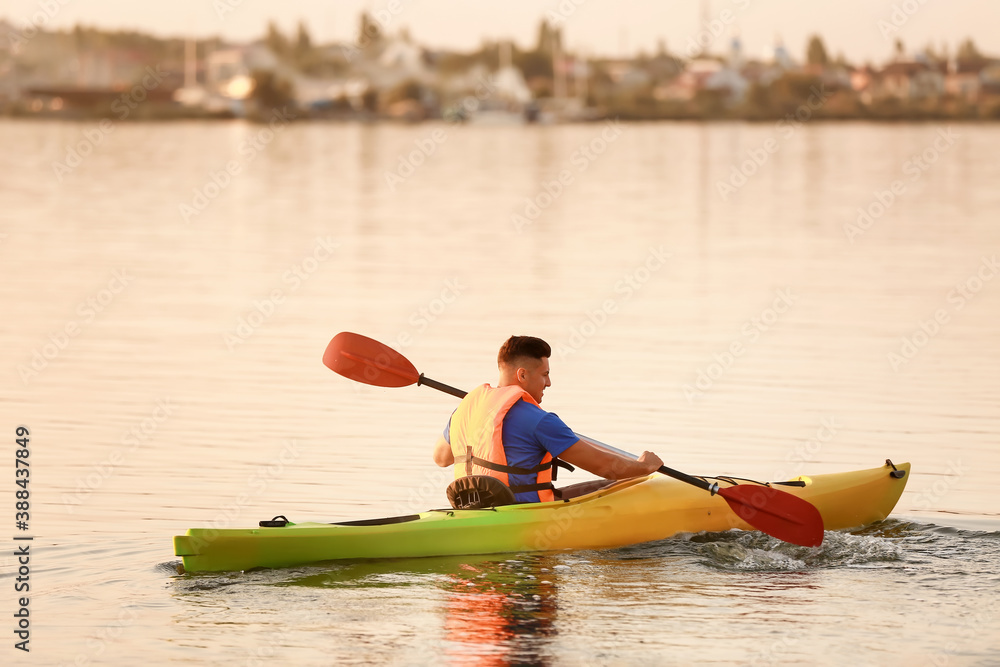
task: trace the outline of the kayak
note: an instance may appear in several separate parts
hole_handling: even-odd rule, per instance
[[[470,510],[440,509],[411,515],[335,523],[263,521],[258,528],[236,529],[192,528],[184,535],[174,537],[174,549],[186,572],[238,571],[256,568],[281,568],[335,560],[421,557],[610,548],[659,540],[679,534],[754,529],[732,511],[724,499],[696,487],[656,474],[622,481],[601,490],[569,500]],[[790,481],[765,484],[807,500],[820,511],[826,531],[856,528],[887,518],[899,499],[909,478],[910,463],[893,464],[889,461],[882,467],[857,471],[798,477]],[[703,478],[720,483],[720,487],[765,483],[725,476]]]

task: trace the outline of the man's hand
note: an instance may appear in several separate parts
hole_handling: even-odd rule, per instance
[[[638,463],[643,465],[645,472],[641,474],[649,474],[657,471],[659,467],[664,465],[662,460],[654,453],[645,450],[642,455],[638,457],[637,462]]]

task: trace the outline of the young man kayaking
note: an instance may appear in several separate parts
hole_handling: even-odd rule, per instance
[[[449,498],[456,507],[486,506],[516,502],[537,502],[571,498],[602,488],[608,481],[648,475],[664,464],[656,454],[646,451],[636,460],[609,451],[577,435],[556,415],[540,408],[544,390],[551,385],[549,370],[550,347],[543,339],[527,336],[512,336],[501,347],[498,355],[499,383],[495,388],[487,384],[477,387],[462,400],[435,446],[433,458],[440,467],[456,464],[456,480],[448,489]],[[553,467],[563,461],[605,478],[557,489],[551,483],[555,476]]]

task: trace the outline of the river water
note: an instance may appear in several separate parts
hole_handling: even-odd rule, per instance
[[[26,531],[11,524],[0,564],[6,663],[31,664],[595,664],[743,664],[1000,665],[1000,453],[1000,267],[1000,126],[922,124],[603,124],[549,127],[485,127],[286,124],[277,118],[271,128],[238,122],[139,124],[0,122],[0,244],[4,423],[12,450],[18,424],[30,428],[30,519]],[[887,459],[913,462],[913,475],[891,519],[860,531],[829,533],[821,549],[792,548],[753,532],[694,535],[609,551],[336,564],[222,575],[178,575],[170,538],[194,526],[247,526],[280,513],[296,521],[371,518],[443,506],[448,475],[430,461],[430,449],[456,401],[428,388],[382,389],[358,385],[330,372],[319,362],[329,338],[346,329],[396,346],[427,376],[465,389],[496,378],[495,350],[511,333],[539,335],[553,344],[552,381],[543,403],[578,431],[631,451],[654,450],[671,466],[695,474],[727,473],[767,479],[875,467]],[[30,655],[14,649],[17,610],[15,536],[30,536]],[[16,463],[10,460],[3,484],[13,515]]]

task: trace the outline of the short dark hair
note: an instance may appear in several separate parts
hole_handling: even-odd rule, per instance
[[[498,365],[509,365],[521,358],[530,358],[540,360],[551,356],[551,347],[542,339],[529,336],[511,336],[501,347],[498,354]]]

